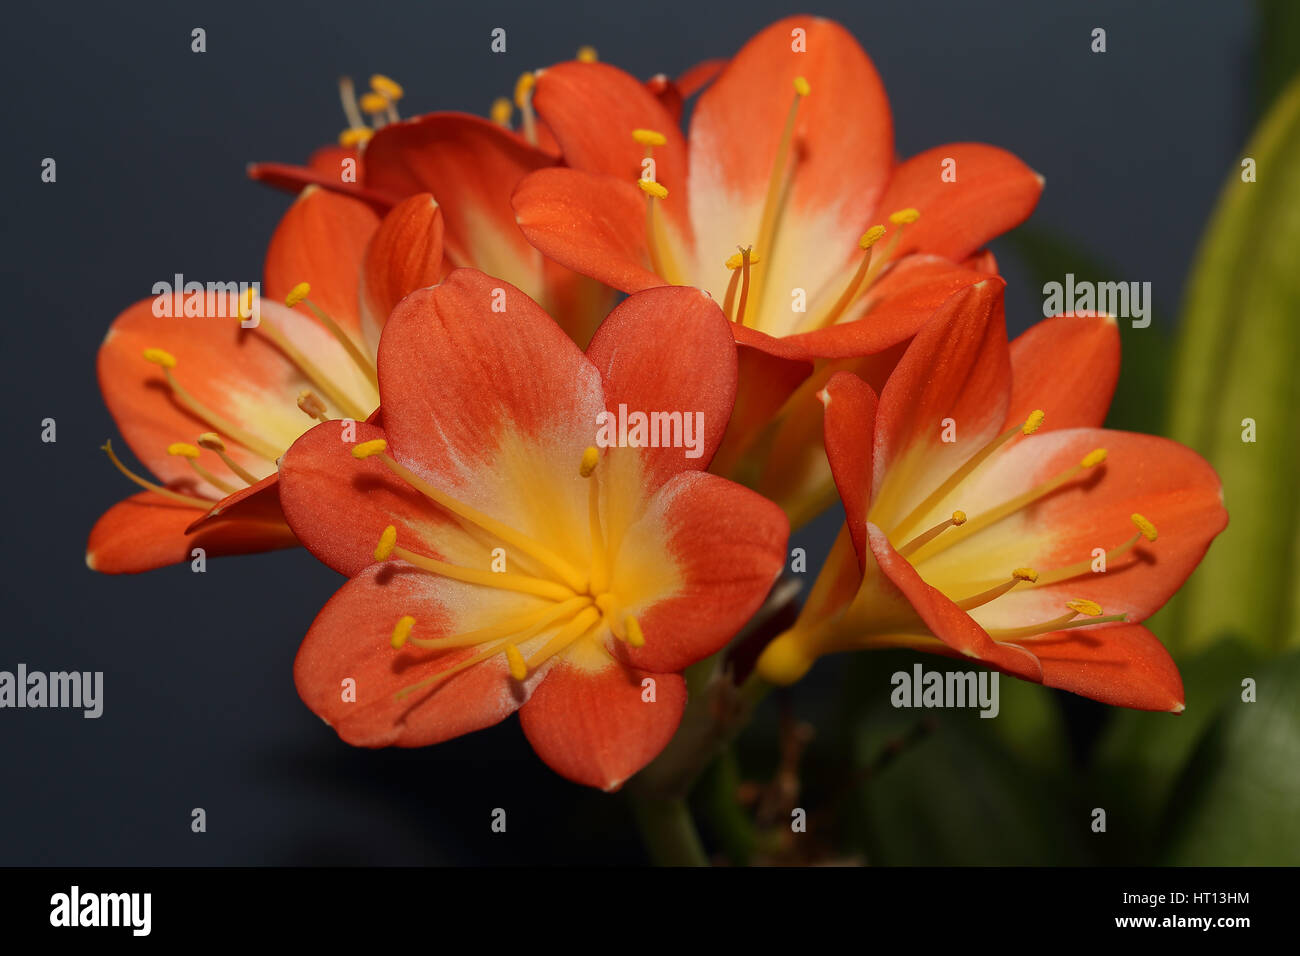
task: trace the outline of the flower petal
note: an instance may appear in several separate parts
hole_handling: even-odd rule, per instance
[[[764,202],[788,112],[795,98],[794,78],[805,77],[811,90],[799,105],[793,154],[797,158],[781,224],[772,250],[756,250],[772,270],[764,284],[772,289],[820,289],[858,250],[857,242],[885,188],[894,161],[892,123],[887,97],[875,69],[853,37],[836,22],[801,15],[776,22],[753,37],[700,96],[692,118],[690,136],[691,215],[701,267],[699,277],[718,273],[725,288],[723,262],[738,244],[758,241]],[[792,33],[802,30],[806,52],[797,52]]]
[[[606,668],[590,671],[562,661],[551,668],[520,712],[521,727],[537,753],[552,769],[573,782],[612,792],[618,790],[625,781],[652,760],[668,743],[681,720],[686,701],[685,682],[679,674],[632,671],[612,660]],[[653,680],[654,700],[644,700],[643,680]]]
[[[774,503],[739,485],[705,472],[685,472],[662,486],[651,501],[644,517],[625,534],[620,556],[652,552],[640,544],[645,537],[666,541],[680,583],[675,593],[638,612],[646,640],[645,646],[625,652],[633,665],[655,671],[678,671],[722,648],[762,604],[784,565],[789,526],[783,512]]]
[[[620,405],[627,416],[638,412],[651,417],[651,439],[662,445],[640,449],[651,490],[683,470],[707,469],[731,418],[737,387],[737,356],[730,323],[712,298],[694,288],[662,287],[634,294],[613,310],[598,330],[587,351],[587,356],[601,372],[609,416],[615,423],[621,419]],[[654,414],[678,415],[679,429],[654,427]]]
[[[1151,711],[1182,712],[1185,699],[1183,684],[1176,665],[1160,641],[1145,627],[1134,623],[1054,632],[1023,641],[1024,646],[1038,657],[1043,669],[1043,685],[1068,691],[1111,705]]]
[[[372,565],[343,585],[317,615],[294,661],[294,680],[304,703],[334,729],[345,742],[357,746],[426,746],[492,725],[513,713],[547,672],[541,669],[522,684],[511,680],[501,653],[442,681],[399,698],[398,693],[474,655],[472,647],[437,652],[409,646],[396,652],[390,640],[397,621],[406,614],[416,619],[413,635],[434,639],[501,622],[513,612],[490,601],[475,601],[470,588],[398,563]],[[351,687],[354,699],[344,692]]]
[[[1048,318],[1034,325],[1011,343],[1012,396],[1005,427],[1022,422],[1037,408],[1045,411],[1043,429],[1101,427],[1109,408],[1120,372],[1120,337],[1115,319],[1109,316],[1071,315]]]
[[[90,534],[86,554],[86,563],[92,570],[109,574],[137,573],[191,560],[193,548],[203,548],[207,556],[254,553],[295,546],[298,541],[284,523],[230,520],[194,534],[187,534],[186,529],[202,512],[148,491],[133,495],[113,506],[97,521]]]
[[[1193,451],[1166,438],[1082,427],[1022,437],[985,464],[960,488],[960,505],[940,504],[939,508],[962,506],[974,522],[986,511],[1070,469],[1096,448],[1107,449],[1106,461],[1025,508],[928,556],[925,548],[914,555],[927,581],[949,593],[976,593],[1016,567],[1033,567],[1041,577],[1033,586],[1023,585],[971,613],[987,628],[1021,626],[1060,617],[1068,600],[1085,599],[1100,603],[1106,615],[1124,613],[1134,622],[1147,618],[1166,602],[1201,560],[1212,539],[1227,525],[1220,482],[1212,467]],[[1107,563],[1105,573],[1090,571],[1096,549],[1109,550],[1126,542],[1137,533],[1130,516],[1141,513],[1159,530],[1156,542],[1139,540],[1135,548]],[[1050,572],[1082,563],[1086,570],[1072,578],[1050,583]]]
[[[682,236],[689,237],[686,142],[672,116],[644,84],[623,71],[604,63],[566,62],[540,72],[533,104],[555,134],[567,166],[581,171],[603,173],[630,185],[642,178],[646,147],[633,139],[632,130],[645,129],[661,133],[667,142],[653,148],[656,181],[666,187],[674,200],[660,206]]]
[[[584,449],[591,444],[596,415],[605,408],[599,373],[548,315],[520,290],[477,270],[454,270],[440,286],[410,294],[392,313],[380,347],[379,366],[385,432],[403,461],[427,476],[442,476],[455,483],[491,463],[505,431],[521,433],[561,454],[575,478]]]
[[[871,436],[874,432],[878,405],[878,399],[870,387],[857,376],[847,372],[834,374],[820,395],[824,408],[824,437],[826,454],[846,515],[846,523],[862,568],[866,568],[869,549],[866,540],[867,514],[871,500],[873,461]]]
[[[530,242],[547,257],[571,269],[625,292],[635,292],[664,285],[665,281],[648,267],[650,262],[645,225],[645,197],[637,187],[600,174],[568,169],[546,169],[526,176],[514,192],[513,201],[519,227]]]
[[[1034,655],[1017,644],[995,642],[981,626],[942,592],[926,583],[909,561],[895,550],[882,530],[874,524],[868,523],[868,544],[879,568],[890,583],[904,596],[931,634],[966,657],[990,663],[1015,676],[1041,683],[1043,671]]]
[[[310,298],[358,342],[362,341],[358,303],[358,283],[366,244],[380,221],[369,206],[357,199],[324,189],[307,187],[283,217],[271,238],[264,266],[263,297],[280,303],[298,283],[307,282],[311,287]],[[296,308],[305,315],[311,315],[305,304]]]
[[[1003,281],[992,276],[952,296],[915,337],[881,393],[876,427],[872,520],[891,530],[945,478],[996,435],[1006,415],[1011,390],[1010,365],[1003,310]],[[955,431],[956,441],[944,441]]]
[[[384,217],[366,247],[359,291],[362,334],[371,354],[376,354],[381,331],[391,311],[403,297],[414,290],[436,284],[443,273],[443,225],[441,209],[430,193],[419,193],[403,201]]]
[[[921,251],[961,260],[977,251],[982,245],[1023,222],[1034,209],[1042,190],[1042,179],[1014,155],[996,147],[978,143],[952,143],[922,152],[897,166],[880,203],[877,219],[903,208],[917,208],[921,218],[905,228],[898,254]],[[956,181],[944,181],[945,161],[955,160]]]
[[[366,148],[367,186],[404,197],[423,192],[431,192],[441,208],[445,224],[444,253],[452,266],[473,266],[518,286],[535,299],[543,298],[545,289],[542,260],[517,227],[509,196],[526,173],[555,164],[554,157],[523,142],[509,131],[483,118],[453,113],[436,113],[382,127],[374,136]]]

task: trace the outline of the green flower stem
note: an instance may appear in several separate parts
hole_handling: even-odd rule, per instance
[[[698,834],[688,806],[683,798],[665,799],[634,791],[630,795],[637,824],[652,863],[657,866],[707,866],[709,862]]]

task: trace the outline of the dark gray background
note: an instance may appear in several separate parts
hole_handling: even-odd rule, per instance
[[[3,370],[5,564],[0,668],[104,670],[105,714],[96,722],[69,711],[0,710],[0,865],[391,863],[638,860],[622,804],[564,783],[533,757],[515,722],[426,751],[369,753],[344,747],[298,700],[291,678],[292,655],[315,612],[341,580],[302,551],[213,561],[204,575],[179,567],[134,577],[95,576],[83,563],[85,536],[98,514],[132,490],[96,449],[116,431],[98,396],[95,351],[113,316],[176,272],[203,279],[257,277],[267,238],[290,198],[244,180],[244,164],[253,159],[300,160],[344,126],[333,85],[338,74],[388,73],[406,85],[405,113],[448,108],[484,112],[522,70],[569,58],[581,43],[642,77],[734,52],[756,29],[793,10],[782,4],[656,0],[646,3],[318,3],[46,4],[8,11],[3,45],[5,164]],[[1247,123],[1252,8],[1244,2],[840,2],[816,10],[846,23],[875,60],[893,102],[898,147],[903,156],[949,140],[979,139],[1012,149],[1048,178],[1033,224],[1068,236],[1116,268],[1114,278],[1152,281],[1158,310],[1174,312],[1196,242],[1222,179],[1235,164]],[[1009,280],[1008,309],[1016,329],[1038,316],[1041,299],[1002,245],[995,245]],[[489,812],[498,805],[509,810],[509,836],[489,833]],[[1092,27],[1108,28],[1108,54],[1088,52]],[[489,53],[489,32],[507,28],[509,53]],[[58,444],[40,443],[40,420],[57,418]],[[190,833],[192,807],[207,809],[208,833]],[[207,53],[190,53],[190,29],[207,29]],[[57,159],[58,183],[40,183],[40,161]],[[802,695],[804,709],[817,706],[815,682]]]

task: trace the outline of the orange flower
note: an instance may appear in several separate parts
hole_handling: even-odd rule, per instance
[[[247,303],[230,291],[196,299],[175,289],[167,308],[158,309],[158,298],[138,302],[115,320],[99,351],[98,372],[104,398],[128,446],[158,481],[131,474],[108,446],[113,461],[145,490],[111,508],[92,529],[85,559],[91,568],[108,573],[138,572],[189,559],[195,546],[212,556],[291,546],[296,542],[279,512],[275,460],[316,420],[332,416],[364,421],[379,405],[373,360],[383,322],[404,293],[436,282],[442,270],[442,213],[429,195],[414,196],[393,209],[382,221],[360,200],[309,187],[286,213],[269,244],[256,326]]]
[[[285,515],[305,547],[350,578],[314,621],[295,662],[295,680],[304,701],[348,742],[360,746],[424,746],[497,723],[519,708],[524,732],[541,757],[559,773],[580,783],[612,791],[657,754],[676,730],[686,699],[681,669],[719,650],[761,604],[783,564],[788,526],[778,507],[750,491],[704,471],[726,428],[736,383],[735,348],[718,306],[694,289],[657,289],[633,296],[612,312],[584,355],[539,307],[515,288],[474,270],[456,270],[440,286],[408,295],[391,316],[378,356],[383,425],[358,425],[353,444],[334,423],[320,424],[297,441],[282,460],[280,487]],[[663,444],[609,447],[600,438],[600,421],[621,409],[696,416],[702,424],[695,450]],[[351,678],[355,699],[340,692]]]
[[[631,77],[605,64],[566,63],[544,71],[537,81],[535,104],[555,136],[569,168],[544,168],[527,176],[513,195],[518,221],[527,238],[551,259],[628,292],[671,282],[708,289],[735,323],[734,334],[742,349],[737,423],[714,468],[745,480],[785,505],[796,523],[814,515],[834,495],[818,449],[805,439],[819,414],[814,396],[831,371],[825,367],[795,395],[816,360],[831,360],[880,382],[890,361],[864,360],[907,341],[949,296],[980,281],[996,268],[980,246],[1028,217],[1041,193],[1042,178],[1004,150],[977,143],[950,143],[897,163],[888,98],[873,65],[851,35],[834,22],[800,15],[773,24],[751,39],[701,95],[684,138],[669,111]],[[777,446],[757,441],[779,411]],[[747,462],[758,447],[783,449]]]
[[[878,399],[866,383],[847,373],[836,375],[824,391],[826,451],[847,513],[847,524],[794,627],[763,650],[759,673],[775,683],[792,683],[822,654],[851,649],[905,647],[978,660],[1010,674],[1123,707],[1177,712],[1183,710],[1183,687],[1176,667],[1158,639],[1137,623],[1155,612],[1176,591],[1226,524],[1219,480],[1210,465],[1192,451],[1167,439],[1100,429],[1118,376],[1119,338],[1113,318],[1061,316],[1040,323],[1007,347],[1000,281],[990,280],[957,297],[916,336]]]

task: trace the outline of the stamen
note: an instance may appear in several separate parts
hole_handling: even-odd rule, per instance
[[[1106,457],[1106,449],[1097,449],[1087,455],[1075,466],[998,506],[978,516],[962,529],[947,537],[925,557],[931,557],[975,533],[1022,509],[1037,500],[1043,498],[1074,479],[1083,472],[1103,462]]]
[[[632,131],[632,137],[636,143],[650,147],[662,146],[666,144],[667,140],[666,136],[662,133],[654,130],[638,128]]]
[[[515,644],[507,643],[505,650],[509,674],[517,681],[524,681],[528,673],[527,665]]]
[[[557,601],[564,601],[574,597],[574,592],[560,584],[519,574],[503,573],[460,567],[394,545],[391,554],[423,570],[448,578],[470,584],[528,594]]]
[[[1066,606],[1080,614],[1092,617],[1096,617],[1101,615],[1103,610],[1100,604],[1087,599],[1077,599],[1066,602]]]
[[[655,181],[647,179],[638,179],[638,186],[646,195],[646,226],[647,244],[652,270],[669,284],[678,284],[679,273],[672,249],[656,210],[656,201],[666,200],[668,193],[667,188]]]
[[[391,647],[396,650],[403,648],[407,642],[408,638],[413,627],[416,622],[413,617],[407,615],[400,618],[393,630],[390,640]]]
[[[764,202],[757,244],[760,253],[770,258],[774,253],[776,229],[781,195],[785,187],[787,161],[793,144],[794,133],[799,107],[803,99],[811,93],[809,85],[804,77],[795,77],[794,84],[795,95],[787,116],[775,157]],[[760,315],[767,283],[765,274],[760,283],[757,300]]]
[[[970,610],[988,603],[1013,589],[1017,585],[1023,582],[1032,583],[1038,579],[1038,573],[1031,568],[1018,568],[1013,571],[1009,580],[977,594],[954,602],[961,610]]]
[[[429,639],[410,638],[410,643],[424,649],[435,650],[474,646],[489,641],[509,637],[517,644],[524,642],[554,622],[568,618],[590,604],[588,597],[576,597],[567,601],[550,605],[492,626],[461,634]]]
[[[171,354],[156,348],[144,349],[144,358],[160,367],[173,394],[179,402],[198,418],[211,426],[218,432],[223,432],[249,449],[273,462],[278,458],[280,451],[256,436],[238,427],[200,402],[186,389],[179,384],[173,373],[178,361]]]
[[[185,458],[190,466],[201,479],[216,487],[225,494],[233,494],[237,489],[229,484],[217,478],[207,469],[198,463],[197,459],[200,454],[199,449],[186,443],[177,442],[169,445],[167,450],[169,455]]]
[[[1134,514],[1131,519],[1139,531],[1122,544],[1107,551],[1104,557],[1106,567],[1110,566],[1114,560],[1124,555],[1144,538],[1149,541],[1156,541],[1156,529],[1149,521],[1139,514]],[[1046,573],[1038,583],[1044,585],[1091,573],[1095,559],[1086,559]],[[1145,532],[1150,530],[1150,536]]]
[[[510,129],[510,123],[514,107],[510,100],[504,97],[498,97],[493,103],[490,112],[490,116],[492,121],[505,128]]]
[[[387,444],[386,439],[375,439],[354,445],[352,453],[355,458],[362,459],[378,455],[385,465],[408,484],[448,511],[495,536],[507,544],[534,558],[554,573],[572,589],[561,588],[563,595],[560,600],[572,596],[572,592],[584,593],[588,590],[588,580],[567,561],[545,546],[508,526],[462,503],[431,485],[386,454]],[[490,572],[483,572],[499,579],[504,576]]]
[[[597,50],[592,46],[588,45],[584,45],[576,52],[576,58],[579,62],[586,63],[591,63],[598,62],[598,55]]]
[[[536,85],[536,78],[533,72],[525,72],[518,78],[514,93],[514,103],[521,111],[524,135],[529,144],[536,146],[538,142],[535,113],[532,106],[532,95]]]
[[[987,632],[992,638],[1000,643],[1010,640],[1028,638],[1055,631],[1066,630],[1108,623],[1126,622],[1128,618],[1126,614],[1119,614],[1074,620],[1075,614],[1070,614],[1056,620],[1037,625],[1031,625],[1023,628],[1007,629],[989,629]]]
[[[340,98],[344,114],[347,119],[350,128],[369,131],[358,108],[352,77],[344,76],[339,79],[338,84]],[[340,144],[346,146],[356,145],[356,143],[344,143],[340,136]]]
[[[370,85],[372,90],[382,95],[392,102],[398,102],[404,95],[404,88],[394,80],[382,74],[375,74],[370,77]]]
[[[199,446],[215,452],[219,456],[229,469],[248,485],[256,484],[258,479],[229,456],[225,446],[219,435],[213,432],[207,432],[199,435],[197,441]]]
[[[215,503],[211,500],[177,493],[163,486],[142,478],[129,470],[120,460],[113,450],[109,440],[100,448],[106,452],[111,461],[118,470],[130,480],[142,488],[191,507],[196,507],[206,512]]]
[[[292,289],[285,300],[286,307],[293,308],[300,303],[305,304],[308,308],[345,350],[356,366],[367,378],[374,387],[378,388],[377,372],[374,363],[365,355],[348,334],[345,333],[335,320],[309,298],[311,287],[307,282],[301,282]]]
[[[297,406],[308,416],[320,422],[328,421],[325,403],[310,390],[302,390],[297,397]]]
[[[355,126],[344,129],[339,135],[338,140],[339,145],[345,148],[351,148],[364,145],[373,137],[374,130],[365,126]]]
[[[378,562],[388,560],[394,550],[396,541],[396,530],[394,525],[388,525],[381,534],[380,539],[373,553],[373,559]]]
[[[747,247],[738,247],[739,251],[728,258],[725,264],[732,273],[724,299],[723,310],[725,315],[732,321],[736,321],[736,315],[733,311],[736,293],[743,275],[746,290],[748,289],[750,269],[761,261],[759,256],[752,253],[753,246]]]
[[[897,550],[900,556],[907,557],[911,554],[946,530],[951,527],[959,527],[967,522],[967,517],[965,511],[957,510],[952,513],[950,518],[938,524],[909,541]]]
[[[381,94],[374,92],[367,92],[360,97],[359,104],[362,112],[372,116],[376,114],[383,113],[387,110],[389,101]]]
[[[527,661],[528,670],[533,670],[550,658],[566,649],[594,625],[599,622],[601,616],[595,608],[589,607],[582,611]]]
[[[873,248],[886,231],[884,225],[874,225],[860,237],[858,245],[865,253],[857,269],[837,300],[824,315],[812,319],[804,330],[810,330],[834,325],[867,287],[866,279],[873,259],[872,252]]]
[[[644,646],[646,642],[643,631],[636,617],[628,615],[625,619],[627,634],[627,642],[631,647],[638,648]]]
[[[958,468],[936,489],[918,505],[896,526],[896,531],[905,529],[933,508],[977,469],[986,460],[1018,434],[1031,435],[1042,423],[1046,414],[1039,408],[1030,414],[1023,425],[1015,427],[1003,433],[987,444]]]
[[[294,365],[318,388],[323,392],[346,417],[361,421],[368,417],[367,411],[359,406],[336,386],[325,373],[286,337],[276,325],[263,315],[256,329],[267,336]],[[320,312],[317,316],[329,327],[333,323]]]

